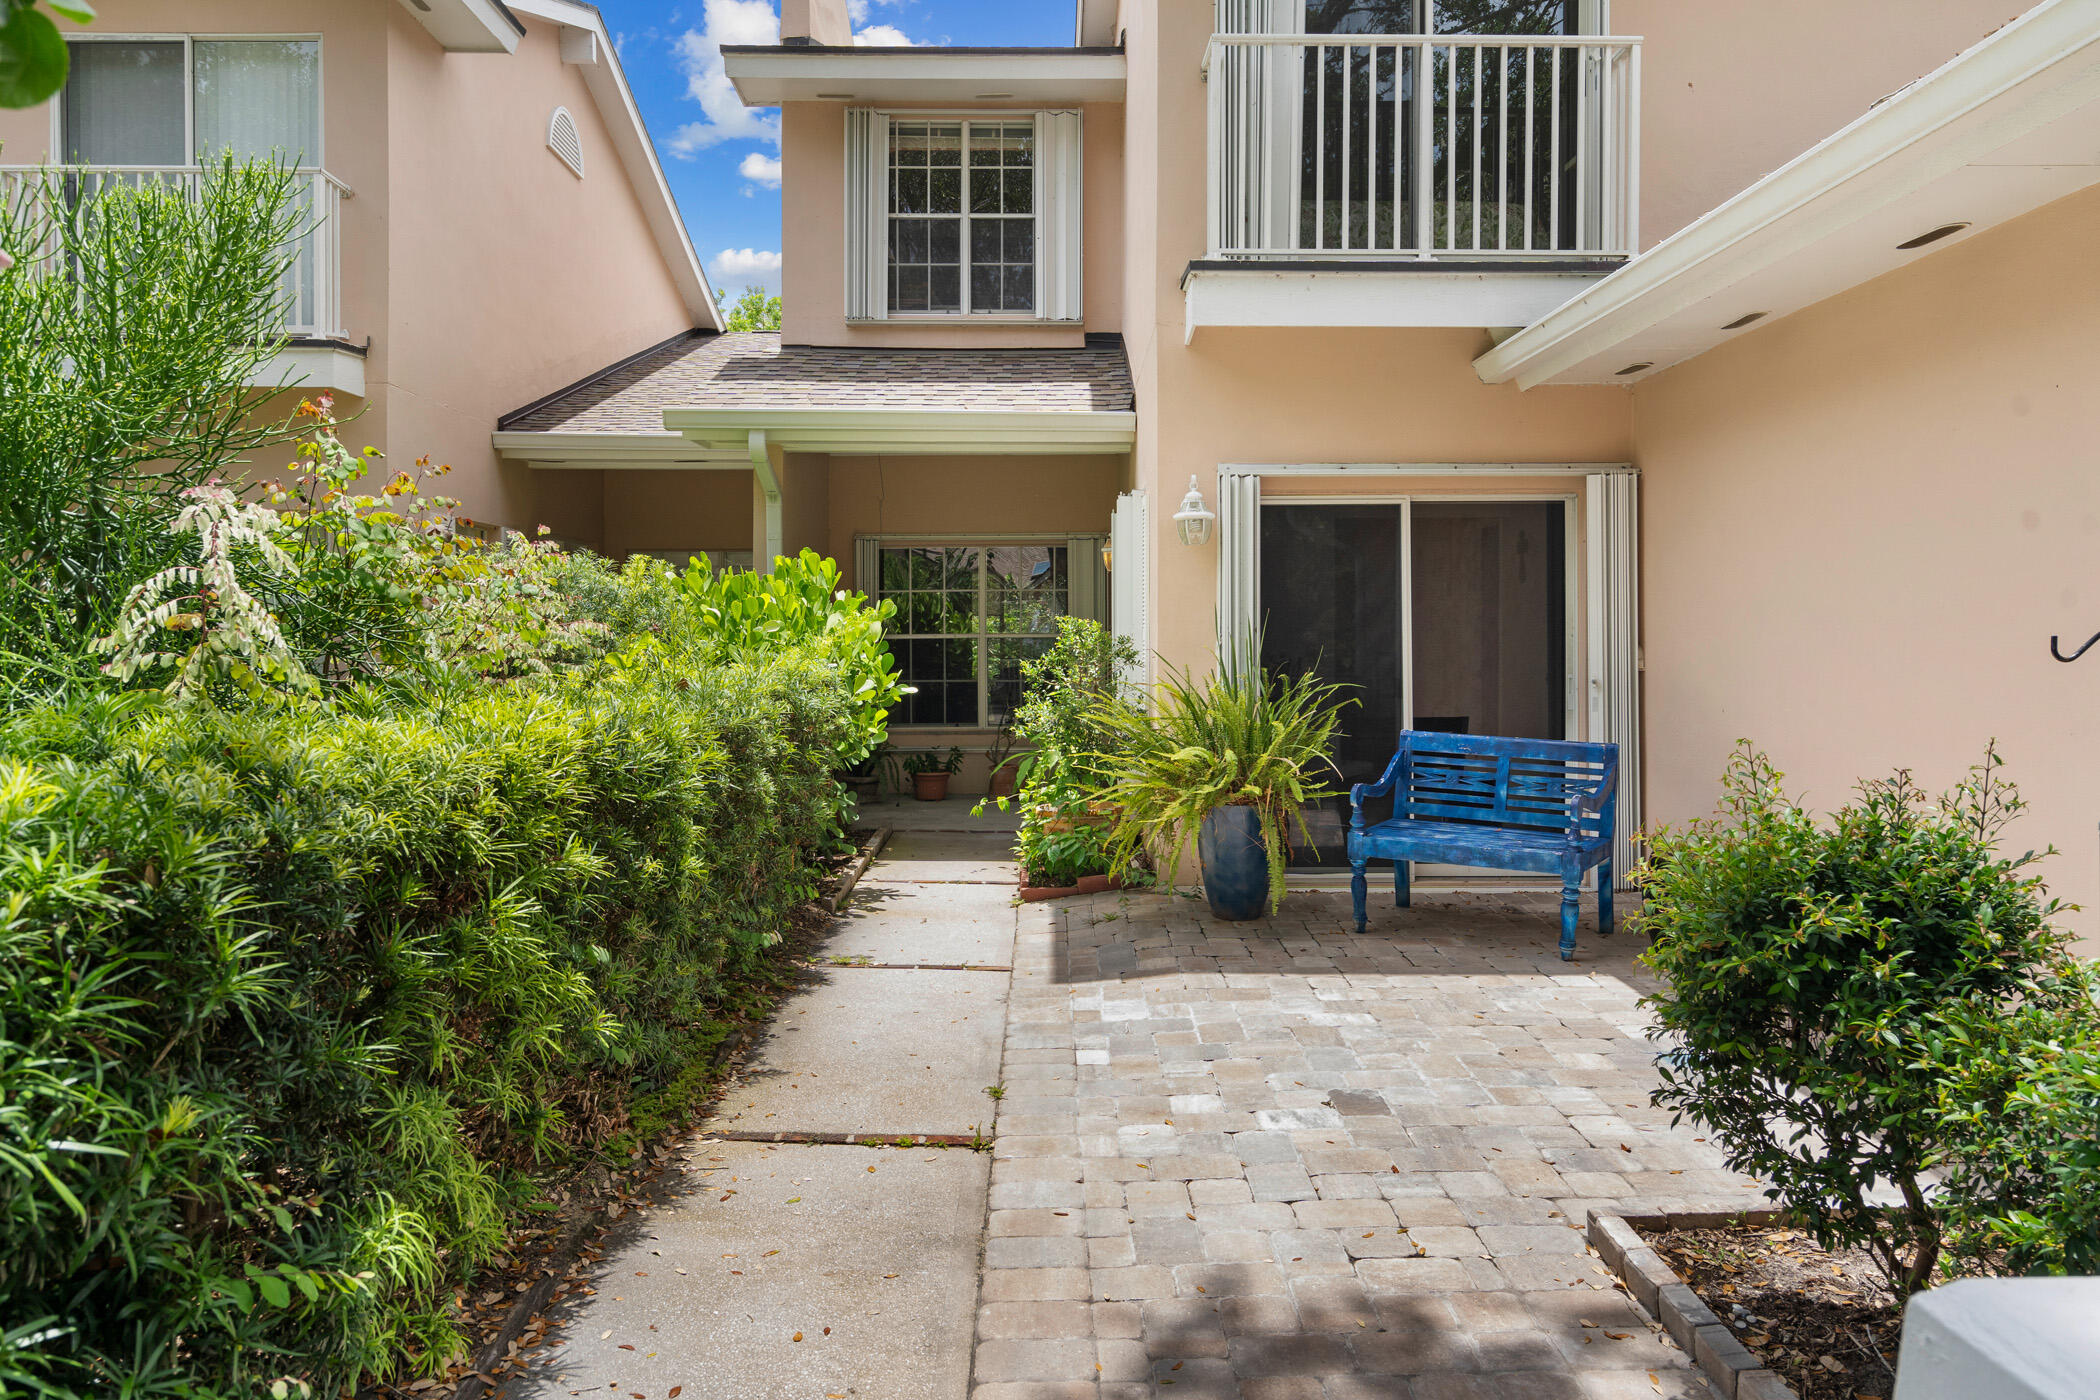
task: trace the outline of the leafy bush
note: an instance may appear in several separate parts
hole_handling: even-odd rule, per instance
[[[1122,705],[1101,705],[1094,713],[1107,741],[1097,759],[1110,780],[1103,797],[1115,808],[1114,849],[1117,864],[1127,864],[1149,843],[1157,843],[1167,871],[1175,871],[1208,813],[1231,804],[1257,808],[1269,866],[1271,908],[1281,906],[1291,821],[1306,835],[1303,807],[1334,795],[1320,774],[1340,775],[1330,757],[1340,710],[1356,701],[1339,698],[1342,687],[1306,674],[1287,679],[1256,666],[1223,664],[1203,681],[1173,667],[1155,689],[1153,714]],[[1240,655],[1257,655],[1259,647],[1244,643]]]
[[[497,1250],[536,1178],[605,1149],[710,1046],[797,906],[814,895],[817,855],[832,837],[831,757],[852,723],[835,667],[794,653],[722,666],[687,665],[653,643],[646,664],[612,665],[520,685],[435,688],[419,707],[286,701],[232,711],[133,693],[28,711],[0,725],[0,1225],[0,1332],[15,1336],[14,1385],[37,1373],[80,1394],[248,1395],[280,1378],[332,1394],[363,1376],[436,1370],[458,1346],[444,1292]]]
[[[1924,1175],[1950,1142],[1934,1050],[1959,1028],[2050,996],[2068,971],[2067,936],[2048,922],[2059,909],[2028,869],[2038,856],[2001,857],[1997,837],[2021,805],[1992,751],[1964,782],[1935,803],[1902,774],[1860,785],[1858,800],[1822,823],[1781,791],[1781,774],[1745,743],[1724,776],[1723,817],[1652,835],[1642,925],[1654,941],[1644,957],[1664,983],[1648,1003],[1677,1052],[1663,1057],[1655,1101],[1714,1130],[1732,1168],[1756,1176],[1827,1247],[1866,1247],[1904,1296],[1930,1283],[1943,1246],[1945,1206],[1932,1198]],[[1869,1195],[1883,1182],[1901,1193],[1901,1210],[1876,1210]]]
[[[1010,726],[1009,743],[1028,746],[1005,760],[1016,771],[1022,815],[1016,848],[1027,884],[1068,886],[1084,875],[1105,873],[1112,867],[1106,829],[1094,821],[1090,808],[1108,781],[1094,757],[1108,739],[1096,712],[1103,706],[1129,706],[1132,692],[1125,679],[1138,665],[1134,643],[1087,618],[1059,617],[1057,637],[1045,654],[1022,662],[1023,697]],[[1003,810],[1008,799],[996,799]]]
[[[205,171],[194,194],[170,184],[103,181],[89,197],[68,186],[80,176],[57,170],[11,183],[0,203],[0,245],[18,260],[0,276],[0,556],[0,678],[11,688],[42,689],[79,676],[86,668],[81,641],[107,631],[125,592],[187,552],[165,527],[180,493],[222,476],[243,455],[289,439],[289,429],[261,415],[271,390],[251,388],[281,343],[285,275],[305,219],[289,171],[266,162],[238,163],[229,158]]]
[[[2091,1275],[2100,1273],[2100,1014],[2094,1009],[2100,971],[2089,965],[2010,1014],[1963,1014],[1934,1051],[1947,1138],[1945,1206],[1951,1220],[1949,1248],[1966,1272]]]

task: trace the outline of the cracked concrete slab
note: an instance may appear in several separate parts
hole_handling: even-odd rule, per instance
[[[581,1392],[664,1399],[676,1385],[683,1400],[780,1400],[831,1395],[871,1400],[953,1400],[967,1390],[989,1160],[968,1150],[902,1150],[708,1142],[703,1134],[686,1146],[687,1161],[657,1207],[617,1225],[595,1276],[596,1294],[560,1314],[544,1362],[498,1389],[499,1400],[554,1400]]]
[[[750,1131],[777,1131],[965,1134],[992,1123],[994,1105],[982,1089],[998,1083],[1008,979],[998,974],[837,967],[824,970],[821,982],[795,995],[777,1013],[763,1042],[725,1094],[710,1127]]]
[[[879,963],[952,963],[1010,965],[1014,943],[1016,917],[1011,886],[952,885],[933,888],[903,885],[883,887],[864,883],[825,941],[819,957],[861,959]]]

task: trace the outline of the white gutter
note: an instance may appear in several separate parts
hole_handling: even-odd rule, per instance
[[[1515,381],[1527,389],[1552,379],[1863,217],[1993,152],[2018,135],[2100,99],[2100,68],[2087,52],[2100,42],[2100,0],[2045,0],[2042,4],[1908,88],[1475,360],[1476,373],[1487,384]],[[2002,114],[1959,125],[2011,92],[2061,66],[2069,70],[2064,80]]]
[[[1046,455],[1122,454],[1134,449],[1137,419],[1134,412],[1014,412],[860,408],[669,408],[663,413],[666,427],[707,448],[742,446],[752,431],[763,431],[773,445],[792,451],[824,452],[834,455],[877,455],[908,452],[935,454]]]

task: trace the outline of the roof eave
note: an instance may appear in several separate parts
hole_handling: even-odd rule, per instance
[[[1785,258],[1810,254],[1818,243],[2034,128],[2100,98],[2100,27],[2087,0],[2047,1],[1869,112],[1475,360],[1476,373],[1487,383],[1515,382],[1526,389],[1550,382],[1635,382],[1714,348],[1726,335],[1629,375],[1562,377]],[[1892,257],[1873,277],[1913,259]],[[2058,68],[2062,82],[2040,82]]]
[[[799,101],[956,103],[986,101],[1036,103],[1123,102],[1128,68],[1124,53],[1116,48],[1069,48],[839,47],[786,45],[723,47],[726,73],[747,106],[764,107]]]
[[[1135,446],[1136,413],[1125,411],[1008,411],[875,408],[752,407],[668,408],[662,414],[667,428],[704,447],[721,451],[747,444],[754,431],[785,450],[823,452],[835,455],[883,455],[892,453],[1022,455],[1088,455],[1128,453]]]

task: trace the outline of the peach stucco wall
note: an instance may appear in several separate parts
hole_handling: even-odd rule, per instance
[[[844,314],[844,190],[845,108],[838,102],[797,102],[783,107],[783,338],[789,344],[888,346],[1077,346],[1085,333],[1122,330],[1121,230],[1123,195],[1123,110],[1119,104],[1084,104],[1085,129],[1083,206],[1086,236],[1084,255],[1085,321],[1078,327],[953,318],[872,326],[847,324]],[[986,104],[981,111],[996,111],[1014,104]]]
[[[1703,3],[1699,0],[1610,0],[1610,26],[1615,34],[1643,37],[1642,236],[1650,247],[1864,113],[1876,101],[1946,62],[2028,8],[2028,0],[1843,0],[1763,0],[1756,4]]]
[[[453,490],[470,516],[510,526],[565,525],[542,519],[540,477],[521,464],[497,462],[489,438],[498,416],[693,325],[580,72],[560,62],[556,26],[529,17],[515,55],[442,53],[404,7],[391,4],[388,109],[393,209],[388,235],[391,282],[384,376],[390,449],[397,457],[431,454],[454,465]],[[547,122],[556,104],[568,107],[581,133],[586,174],[580,181],[546,146]]]
[[[1643,561],[1649,814],[1673,822],[1709,812],[1732,743],[1751,737],[1818,807],[1838,804],[1856,779],[1910,766],[1935,790],[1955,781],[1993,737],[2031,807],[2009,837],[2014,851],[2053,844],[2062,852],[2043,867],[2054,891],[2089,907],[2100,904],[2100,655],[2062,666],[2047,651],[2052,633],[2077,644],[2100,628],[2100,474],[2095,474],[2092,385],[2100,376],[2100,192],[2085,192],[1760,330],[1643,384],[1636,392],[1635,441],[1644,481]],[[2073,921],[2091,936],[2093,913]]]
[[[1126,172],[1126,338],[1141,405],[1135,477],[1149,494],[1153,529],[1152,643],[1168,662],[1202,666],[1215,642],[1217,545],[1194,548],[1180,544],[1170,518],[1192,475],[1214,505],[1220,463],[1404,463],[1625,462],[1630,455],[1630,398],[1621,388],[1519,391],[1481,384],[1470,363],[1488,344],[1483,332],[1441,329],[1205,330],[1184,345],[1181,277],[1188,263],[1205,253],[1205,92],[1199,63],[1212,27],[1208,4],[1125,5],[1130,70],[1127,114],[1134,140]],[[1342,490],[1378,491],[1344,481]]]
[[[107,0],[87,33],[318,35],[322,44],[323,151],[310,154],[354,192],[340,212],[345,324],[353,343],[369,342],[366,401],[338,405],[363,414],[344,431],[354,445],[377,444],[401,467],[425,454],[456,469],[445,485],[475,519],[527,529],[544,521],[566,537],[600,543],[605,531],[598,473],[537,473],[495,460],[489,437],[498,416],[691,326],[692,320],[579,70],[560,63],[556,27],[531,17],[515,55],[445,54],[402,4],[379,0]],[[0,114],[0,162],[29,165],[49,157],[52,122],[49,106]],[[556,105],[566,106],[579,124],[588,176],[580,181],[546,147],[547,120]]]

